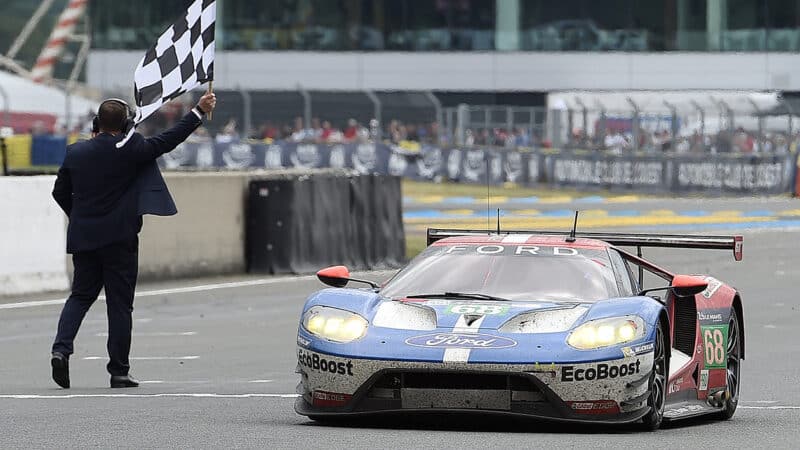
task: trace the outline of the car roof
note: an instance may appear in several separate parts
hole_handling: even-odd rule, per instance
[[[554,246],[572,248],[587,248],[604,249],[610,247],[608,243],[600,240],[581,238],[576,238],[572,243],[566,240],[568,236],[549,235],[514,233],[475,235],[454,236],[441,239],[432,244],[434,246],[439,246],[460,244],[467,245],[531,245]]]

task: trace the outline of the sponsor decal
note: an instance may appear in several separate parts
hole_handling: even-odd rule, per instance
[[[709,299],[715,294],[718,289],[722,286],[722,282],[712,277],[705,277],[705,279],[708,283],[708,286],[701,294],[704,298]]]
[[[500,305],[478,304],[452,304],[446,308],[446,312],[452,314],[469,314],[492,315],[506,314],[509,310],[509,306]]]
[[[303,347],[307,347],[310,345],[311,341],[302,337],[299,334],[297,337],[297,344]]]
[[[698,314],[698,320],[702,322],[723,322],[724,318],[722,312],[703,311],[698,311],[697,316]]]
[[[670,384],[668,390],[668,394],[672,394],[678,392],[680,389],[680,385],[683,384],[683,379],[684,378],[680,377]]]
[[[620,412],[618,404],[612,400],[597,400],[593,401],[588,401],[568,402],[569,406],[575,413],[582,414],[616,414]]]
[[[725,368],[727,365],[727,351],[728,325],[703,325],[700,327],[704,350],[704,368],[708,369],[717,368]]]
[[[312,395],[313,406],[344,406],[352,399],[352,395],[322,391],[314,391]]]
[[[627,357],[631,357],[654,351],[654,343],[648,343],[644,344],[630,347],[623,347],[622,349],[623,355]]]
[[[302,349],[298,349],[298,363],[302,366],[315,371],[341,375],[353,376],[353,362],[350,360],[340,360],[332,358],[326,358],[322,357],[318,354],[305,351]]]
[[[222,158],[224,166],[228,168],[240,169],[251,166],[255,160],[255,155],[250,145],[245,143],[231,143],[228,148],[222,151]]]
[[[544,255],[551,256],[575,256],[580,253],[577,249],[568,247],[548,246],[522,245],[511,245],[490,244],[478,246],[458,245],[448,246],[444,252],[447,254],[467,254],[490,255],[536,256],[540,256]]]
[[[629,376],[640,372],[640,360],[638,359],[632,363],[618,365],[602,363],[598,363],[596,366],[587,368],[575,368],[575,366],[563,366],[561,369],[561,382],[586,381],[591,381],[616,378]]]
[[[492,349],[507,348],[516,346],[517,342],[511,339],[498,336],[483,334],[436,333],[417,336],[406,339],[405,343],[412,346],[434,348],[450,348],[473,349]]]
[[[706,391],[708,387],[709,373],[709,371],[704,369],[700,371],[700,374],[698,390],[701,391]]]

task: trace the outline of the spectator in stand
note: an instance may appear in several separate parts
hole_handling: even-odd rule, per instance
[[[344,138],[345,142],[353,142],[359,139],[359,138],[362,133],[361,128],[356,119],[352,118],[348,120],[348,124],[344,132]]]
[[[323,129],[320,123],[320,119],[318,118],[312,118],[311,125],[311,134],[312,134],[311,138],[315,141],[319,141],[322,133]]]
[[[273,123],[273,122],[268,120],[260,127],[259,132],[257,137],[262,140],[268,140],[273,141],[279,138],[279,130]]]
[[[373,118],[369,123],[369,137],[371,141],[377,142],[381,139],[380,132],[380,124],[378,120]]]
[[[448,145],[448,141],[445,136],[441,132],[441,130],[438,122],[432,122],[430,125],[430,132],[428,138],[428,142],[435,145]]]
[[[216,142],[221,143],[225,143],[234,141],[238,140],[240,136],[237,127],[237,122],[235,118],[230,118],[220,133],[217,134],[216,138]]]
[[[475,136],[472,130],[468,128],[465,132],[465,140],[464,142],[466,146],[470,147],[475,145]]]
[[[326,120],[322,122],[322,127],[321,131],[319,135],[319,139],[323,142],[329,142],[331,137],[335,131],[332,127],[329,121]]]
[[[289,140],[293,142],[313,141],[315,136],[313,129],[304,128],[304,123],[302,117],[296,117],[294,123],[294,127],[290,134]]]

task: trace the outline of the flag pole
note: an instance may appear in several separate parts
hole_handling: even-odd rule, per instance
[[[207,92],[209,93],[213,93],[213,80],[210,80],[208,84],[208,88]],[[213,110],[208,112],[207,116],[209,120],[213,120]]]

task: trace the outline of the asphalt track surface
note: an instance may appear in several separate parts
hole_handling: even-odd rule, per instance
[[[140,285],[135,305],[132,373],[145,382],[139,389],[111,390],[105,370],[105,311],[101,299],[90,312],[80,332],[71,362],[72,390],[61,390],[50,381],[49,350],[60,308],[61,294],[0,300],[0,448],[491,448],[588,448],[592,447],[717,448],[797,448],[800,440],[800,347],[797,336],[800,307],[796,289],[800,275],[800,228],[739,230],[745,235],[744,261],[736,263],[729,252],[657,250],[646,251],[646,256],[675,271],[709,273],[735,285],[743,295],[747,344],[740,408],[732,420],[725,422],[704,419],[674,423],[652,434],[625,427],[562,425],[538,422],[455,415],[391,418],[333,426],[319,425],[294,413],[296,328],[304,297],[323,286],[312,277],[288,278],[241,277]],[[797,201],[776,202],[787,209],[799,208]],[[388,273],[362,274],[380,281]],[[764,201],[751,201],[747,208],[762,208]],[[713,202],[704,203],[707,208],[718,206]]]

